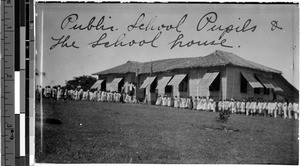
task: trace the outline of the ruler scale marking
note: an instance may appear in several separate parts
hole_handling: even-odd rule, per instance
[[[7,166],[12,165],[29,165],[33,160],[29,158],[33,154],[29,149],[29,142],[33,143],[32,138],[29,139],[29,126],[32,126],[29,120],[32,115],[29,111],[29,108],[33,108],[34,99],[29,92],[33,90],[34,86],[33,77],[34,75],[29,72],[34,72],[33,65],[34,56],[29,56],[34,54],[34,31],[33,26],[34,15],[33,0],[20,1],[10,0],[2,0],[1,12],[1,28],[2,32],[1,39],[2,52],[1,63],[1,114],[1,127],[2,131],[1,138],[1,146],[5,148],[1,148],[1,165]]]

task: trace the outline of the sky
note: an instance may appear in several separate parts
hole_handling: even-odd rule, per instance
[[[78,76],[88,75],[120,65],[130,60],[142,62],[173,58],[194,57],[205,56],[217,50],[231,52],[245,59],[282,71],[282,75],[299,90],[299,10],[297,5],[289,4],[192,4],[185,3],[177,4],[149,4],[137,3],[133,4],[69,3],[36,3],[36,48],[37,52],[36,61],[36,69],[47,74],[43,77],[37,78],[43,86],[64,85],[66,81]],[[196,44],[187,46],[190,41],[201,42],[200,47]],[[138,44],[128,45],[133,40]],[[120,46],[121,40],[124,46]],[[148,29],[145,27],[149,24]]]

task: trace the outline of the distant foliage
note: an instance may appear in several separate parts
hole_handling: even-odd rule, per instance
[[[97,80],[96,78],[91,76],[83,75],[84,76],[74,77],[73,79],[66,82],[66,88],[69,89],[73,89],[79,86],[81,86],[81,88],[85,91],[89,89]]]

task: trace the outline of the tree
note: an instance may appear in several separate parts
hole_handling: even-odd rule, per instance
[[[219,117],[217,118],[217,122],[220,123],[222,128],[227,132],[227,128],[226,124],[228,121],[229,116],[230,118],[230,113],[232,113],[228,110],[221,110],[219,113]]]
[[[74,77],[72,78],[74,79],[67,81],[66,82],[66,87],[67,89],[76,88],[79,86],[85,91],[89,89],[90,89],[90,88],[97,80],[96,78],[91,76],[83,75],[84,76]]]

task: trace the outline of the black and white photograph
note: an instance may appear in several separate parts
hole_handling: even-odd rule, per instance
[[[36,2],[35,7],[35,76],[34,155],[36,163],[47,163],[62,164],[75,163],[87,164],[91,163],[100,164],[251,164],[298,165],[299,159],[299,3],[199,3],[176,2],[143,3],[59,2]]]

